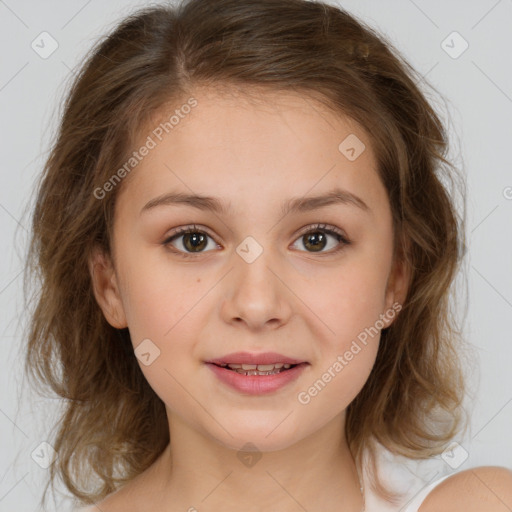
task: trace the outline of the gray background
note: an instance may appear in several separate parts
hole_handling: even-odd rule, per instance
[[[449,128],[453,161],[464,170],[467,181],[467,226],[468,248],[464,273],[460,276],[462,304],[466,278],[469,296],[467,312],[460,306],[460,314],[465,313],[464,333],[475,349],[468,359],[473,395],[467,402],[471,414],[471,428],[464,438],[456,439],[470,455],[459,467],[453,469],[441,457],[430,463],[442,474],[479,465],[500,465],[512,467],[512,374],[510,367],[512,348],[509,322],[512,317],[512,247],[510,222],[512,214],[511,131],[512,97],[511,51],[512,47],[512,0],[446,1],[409,0],[377,1],[346,0],[338,3],[387,36],[411,63],[445,98],[434,100]],[[44,400],[19,390],[22,384],[20,347],[23,343],[22,260],[27,237],[28,221],[25,210],[35,179],[43,164],[50,140],[58,121],[58,108],[73,71],[94,41],[130,10],[149,3],[127,1],[8,1],[0,1],[0,37],[2,52],[0,72],[1,151],[0,224],[1,231],[0,270],[0,332],[3,354],[0,362],[0,511],[35,512],[46,471],[33,461],[31,454],[46,438],[59,405],[59,400]],[[56,51],[44,60],[31,46],[33,41],[42,47],[40,33],[47,31],[59,43]],[[449,36],[455,30],[463,37]],[[456,457],[464,453],[457,447]]]

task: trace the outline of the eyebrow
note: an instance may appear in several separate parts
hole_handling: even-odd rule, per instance
[[[295,213],[311,211],[336,204],[350,205],[358,208],[365,212],[370,213],[371,209],[361,198],[350,192],[344,189],[336,188],[324,194],[313,196],[292,198],[284,202],[281,209],[281,214],[284,216],[290,213]],[[148,211],[160,206],[181,205],[187,205],[195,208],[201,210],[214,212],[220,215],[225,215],[231,210],[231,202],[225,203],[219,199],[214,197],[201,195],[170,192],[157,197],[151,200],[145,204],[140,213]]]

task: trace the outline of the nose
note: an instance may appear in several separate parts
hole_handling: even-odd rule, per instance
[[[224,285],[221,315],[225,322],[235,325],[244,325],[253,332],[278,328],[287,323],[292,315],[292,305],[290,301],[293,296],[287,286],[287,280],[276,261],[272,261],[270,257],[270,251],[264,250],[256,260],[249,262],[238,254],[234,254],[234,265]]]

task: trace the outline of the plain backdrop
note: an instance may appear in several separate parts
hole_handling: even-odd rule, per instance
[[[512,182],[511,163],[512,132],[510,125],[512,114],[512,0],[392,0],[344,0],[338,3],[386,36],[440,94],[435,102],[449,129],[453,161],[461,168],[467,183],[467,252],[461,283],[467,282],[467,309],[459,308],[464,317],[464,333],[474,348],[470,366],[470,383],[475,395],[467,402],[472,425],[465,437],[457,440],[469,457],[455,469],[439,457],[435,462],[442,473],[483,465],[500,465],[512,467],[512,340],[509,323],[512,318]],[[123,16],[148,2],[123,0],[104,2],[97,0],[62,0],[30,1],[0,0],[0,35],[2,62],[0,69],[1,153],[0,219],[0,330],[2,353],[0,362],[0,511],[31,512],[37,510],[47,470],[35,462],[36,454],[46,449],[44,444],[59,406],[59,399],[42,399],[20,391],[22,380],[23,316],[22,262],[29,226],[25,212],[35,178],[41,170],[58,120],[57,111],[72,75],[90,46]],[[460,294],[462,303],[465,299],[463,285]],[[54,510],[65,510],[63,504]]]

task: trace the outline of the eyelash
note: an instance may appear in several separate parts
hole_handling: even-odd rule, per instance
[[[338,239],[339,244],[336,249],[326,252],[319,252],[320,255],[324,254],[331,255],[336,254],[352,243],[344,234],[341,230],[334,226],[325,224],[316,224],[314,225],[308,226],[300,232],[296,240],[297,240],[307,234],[312,233],[321,232],[333,236]],[[208,231],[195,225],[180,228],[175,232],[164,240],[162,243],[166,248],[184,258],[193,258],[210,251],[205,251],[196,253],[184,252],[173,247],[171,242],[183,235],[190,233],[203,233],[213,239],[213,238],[208,232]],[[315,254],[314,252],[306,251],[299,251],[302,252],[308,252],[311,254]]]

